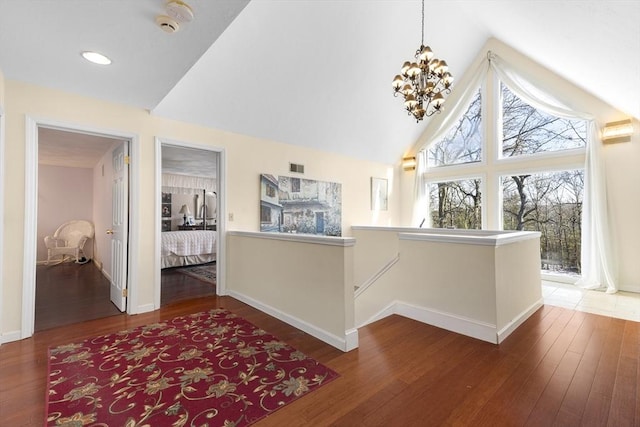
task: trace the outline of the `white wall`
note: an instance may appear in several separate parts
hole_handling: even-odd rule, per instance
[[[139,170],[139,199],[132,202],[131,209],[135,210],[140,220],[129,225],[136,244],[130,248],[137,258],[136,272],[130,278],[137,291],[137,307],[153,306],[155,277],[160,273],[155,270],[155,224],[153,220],[158,209],[155,192],[155,136],[225,149],[226,159],[227,211],[234,216],[234,221],[226,223],[228,229],[259,231],[259,177],[262,172],[286,176],[290,161],[305,164],[305,178],[343,183],[343,231],[348,234],[352,224],[377,225],[396,225],[399,219],[398,174],[392,165],[364,161],[298,146],[245,136],[152,116],[146,110],[123,106],[14,81],[6,80],[6,157],[12,160],[6,163],[6,180],[12,186],[5,186],[4,202],[23,207],[25,203],[25,116],[33,117],[97,129],[137,135],[141,158],[132,158]],[[21,329],[21,315],[23,283],[24,219],[21,210],[5,210],[3,263],[5,267],[2,279],[3,291],[1,333],[13,336]],[[372,176],[390,178],[389,211],[372,212],[370,208],[370,180]],[[104,249],[99,247],[97,252],[104,253]]]
[[[395,313],[436,326],[497,344],[542,305],[539,262],[539,233],[523,232],[496,232],[475,230],[413,229],[362,227],[354,231],[356,238],[355,252],[373,247],[394,247],[398,252],[398,261],[368,287],[358,289],[355,298],[355,319],[358,327]],[[356,262],[354,270],[360,269]],[[358,246],[365,241],[365,247]]]
[[[44,242],[44,236],[52,235],[61,224],[70,220],[87,220],[93,222],[93,173],[91,169],[54,166],[46,165],[39,165],[38,172],[38,192],[37,261],[43,261],[47,260],[47,252]],[[92,257],[94,241],[92,240],[86,245],[84,252],[88,257]]]
[[[227,236],[227,265],[228,283],[227,290],[230,295],[278,318],[344,351],[349,351],[357,347],[357,331],[354,326],[353,257],[353,239],[321,236],[307,236],[299,234],[230,232]]]

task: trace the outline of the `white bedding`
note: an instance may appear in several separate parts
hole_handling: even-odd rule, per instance
[[[217,231],[209,230],[188,230],[184,231],[170,231],[161,233],[162,239],[161,252],[162,268],[180,265],[188,265],[193,263],[204,262],[207,260],[215,259]]]

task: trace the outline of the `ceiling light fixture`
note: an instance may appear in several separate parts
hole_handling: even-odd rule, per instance
[[[113,62],[109,58],[99,53],[91,51],[84,51],[80,53],[85,59],[93,63],[100,65],[109,65]]]
[[[401,93],[404,97],[404,105],[407,112],[415,117],[418,123],[426,114],[427,118],[437,112],[441,112],[444,101],[443,93],[450,93],[450,87],[454,77],[448,71],[448,66],[446,62],[433,57],[433,53],[430,47],[424,45],[424,0],[422,0],[422,36],[420,48],[416,52],[414,61],[405,61],[401,69],[401,74],[395,76],[392,83],[394,91],[394,97]]]
[[[167,15],[176,20],[177,22],[182,23],[190,22],[193,20],[194,16],[193,12],[190,6],[184,2],[179,0],[173,0],[166,5],[166,9]]]

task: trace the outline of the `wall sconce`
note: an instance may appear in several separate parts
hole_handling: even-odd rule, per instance
[[[402,160],[402,165],[404,170],[407,171],[415,170],[417,164],[415,155],[410,157],[404,157]]]
[[[605,143],[609,143],[630,142],[634,131],[633,126],[631,119],[628,119],[620,121],[606,123],[606,124],[602,131],[602,141]]]

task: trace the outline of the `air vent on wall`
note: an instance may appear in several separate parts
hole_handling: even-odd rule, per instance
[[[300,164],[298,164],[290,163],[290,172],[304,174],[304,165]]]

